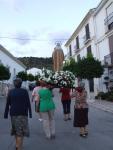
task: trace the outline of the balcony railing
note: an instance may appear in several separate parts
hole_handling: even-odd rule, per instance
[[[86,44],[91,40],[90,35],[84,35],[83,40],[84,38],[84,44]]]
[[[108,25],[112,23],[113,21],[113,12],[109,14],[110,15],[106,17],[104,21],[106,26],[107,25]]]
[[[105,65],[109,65],[107,66],[113,65],[113,52],[105,56],[104,57],[104,61]]]
[[[74,49],[74,53],[76,54],[80,49],[79,50],[75,44]]]
[[[107,31],[113,29],[113,12],[111,13],[110,14],[110,15],[105,18],[104,22],[107,27]]]

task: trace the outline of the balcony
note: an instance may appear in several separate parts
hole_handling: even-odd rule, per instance
[[[83,39],[84,41],[85,46],[87,43],[91,41],[90,35],[84,35]]]
[[[105,56],[104,57],[104,64],[108,66],[113,66],[113,52],[109,54]]]
[[[77,45],[75,45],[74,48],[74,53],[76,54],[80,49],[77,48]]]
[[[107,27],[107,31],[111,31],[109,30],[113,29],[113,12],[109,14],[110,15],[106,17],[104,21],[105,26]]]

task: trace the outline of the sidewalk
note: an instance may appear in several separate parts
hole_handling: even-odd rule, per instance
[[[111,102],[103,100],[89,100],[88,102],[90,106],[100,109],[107,112],[113,113],[113,102]]]

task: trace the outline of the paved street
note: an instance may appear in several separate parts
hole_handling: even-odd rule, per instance
[[[89,102],[90,106],[92,106],[98,108],[107,112],[113,113],[113,102],[109,102],[104,100],[94,100]]]
[[[30,138],[26,138],[24,144],[24,150],[75,150],[113,150],[113,114],[111,113],[106,112],[97,108],[93,107],[90,104],[89,115],[89,135],[86,139],[79,137],[79,131],[78,129],[73,127],[73,121],[66,121],[68,122],[63,121],[62,109],[60,101],[60,98],[58,94],[58,91],[54,91],[55,95],[54,101],[55,101],[57,109],[56,110],[55,118],[56,122],[56,139],[54,140],[47,140],[45,139],[43,131],[41,122],[38,121],[38,119],[37,115],[34,111],[34,109],[33,109],[33,118],[29,119],[30,123],[30,130],[31,134]],[[13,150],[14,148],[14,138],[9,135],[10,124],[10,120],[4,120],[3,118],[3,114],[5,102],[4,98],[0,98],[0,150]],[[73,100],[72,104],[72,108],[73,108],[74,102]],[[72,119],[73,117],[73,109],[72,111]],[[34,108],[34,105],[33,104],[33,108]]]

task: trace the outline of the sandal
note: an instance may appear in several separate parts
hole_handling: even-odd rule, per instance
[[[88,132],[85,132],[86,137],[88,134]]]
[[[68,119],[69,120],[71,120],[70,116]]]
[[[65,118],[64,117],[64,121],[67,121],[69,119]]]
[[[86,137],[86,134],[83,133],[83,134],[80,133],[81,138],[82,137]]]

